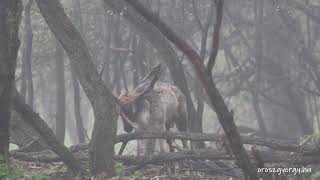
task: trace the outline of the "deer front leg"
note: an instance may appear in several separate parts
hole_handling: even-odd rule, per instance
[[[169,147],[170,152],[174,152],[174,149],[172,144],[172,140],[170,139],[166,139],[166,141]],[[165,123],[165,127],[167,132],[171,131],[170,130],[170,124],[169,123]]]
[[[145,139],[147,140],[143,140],[141,141],[143,145],[143,154],[148,155],[152,155],[154,153],[155,147],[155,141],[151,139]]]
[[[162,153],[169,152],[168,146],[166,142],[164,141],[166,140],[160,139],[157,141],[159,142],[160,152]]]
[[[175,167],[174,162],[169,162],[167,163],[168,169],[168,175],[169,177],[173,174],[175,173]],[[169,147],[169,151],[172,152],[174,152],[174,149],[172,143],[172,139],[166,139],[166,141]],[[172,125],[170,127],[170,123],[166,122],[165,124],[165,128],[167,132],[169,132]],[[162,140],[163,142],[165,141],[163,140]]]

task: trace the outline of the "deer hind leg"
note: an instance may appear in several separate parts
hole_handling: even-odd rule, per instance
[[[172,139],[166,139],[166,141],[169,147],[170,152],[174,152],[174,149],[172,143]],[[169,123],[165,123],[165,128],[167,132],[169,132],[172,125]]]
[[[175,174],[175,166],[174,162],[168,162],[163,165],[166,167],[169,179],[172,179],[170,178],[172,174]],[[172,152],[174,152],[174,149],[172,143],[172,139],[166,139],[166,143],[167,143],[169,147],[169,151]],[[173,123],[169,124],[171,123],[168,121],[166,121],[165,126],[166,131],[169,132],[171,127],[173,127]],[[163,142],[163,146],[165,146],[165,144],[164,140],[159,140]]]
[[[175,122],[176,126],[180,133],[181,132],[186,132],[187,130],[187,115],[183,115],[178,117],[177,117]],[[182,142],[183,148],[186,149],[188,148],[187,144],[187,140],[181,140]]]
[[[152,155],[154,153],[155,147],[155,141],[151,139],[145,139],[147,140],[143,140],[141,141],[143,148],[143,154],[148,155]]]

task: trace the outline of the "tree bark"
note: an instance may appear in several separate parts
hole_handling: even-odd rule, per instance
[[[111,58],[112,57],[111,50],[111,40],[113,29],[114,27],[112,26],[113,20],[113,16],[109,14],[105,13],[104,14],[104,58],[105,68],[103,74],[103,80],[107,87],[110,88],[111,86],[110,82],[111,80],[110,71],[109,73],[110,68]]]
[[[121,59],[121,52],[117,51],[113,53],[112,65],[114,70],[113,75],[114,79],[113,80],[113,84],[115,87],[117,95],[121,93],[121,74],[122,68],[120,64]],[[121,22],[120,15],[115,15],[114,18],[114,22],[113,27],[114,25],[113,34],[112,32],[113,36],[112,41],[115,48],[121,48],[120,46],[122,42],[121,41],[120,34],[120,30]]]
[[[76,73],[82,87],[92,105],[95,119],[94,128],[92,135],[92,139],[90,143],[90,152],[91,172],[95,175],[103,174],[107,177],[111,177],[115,174],[113,161],[114,147],[113,145],[116,134],[116,121],[117,115],[115,98],[111,92],[104,86],[100,76],[94,66],[93,61],[86,44],[77,30],[73,25],[65,13],[62,6],[58,0],[36,0],[38,6],[42,15],[53,33],[63,46],[70,59],[71,66]]]
[[[19,27],[21,19],[22,3],[20,0],[4,0],[0,2],[0,66],[0,129],[0,163],[6,162],[8,159],[10,122],[12,102],[12,92],[14,88],[15,78],[15,74],[17,58],[20,43],[18,35]]]
[[[232,113],[228,109],[220,93],[216,87],[212,79],[208,74],[205,68],[201,62],[201,58],[186,42],[175,34],[174,31],[157,16],[156,16],[142,5],[138,2],[133,0],[126,0],[126,2],[132,6],[148,21],[158,28],[161,33],[165,36],[178,48],[187,56],[189,60],[194,66],[198,77],[202,83],[211,102],[214,107],[218,117],[219,121],[223,128],[232,150],[238,165],[244,172],[248,179],[254,180],[258,179],[258,177],[256,169],[250,161],[249,157],[244,148],[241,140],[240,135],[235,124]]]
[[[58,141],[62,144],[64,144],[66,129],[66,98],[65,85],[64,64],[64,51],[59,41],[56,41],[56,50],[55,54],[56,62],[56,117],[56,136]]]
[[[10,133],[10,138],[11,136],[10,142],[19,146],[19,150],[23,149],[23,152],[35,152],[42,151],[49,148],[45,142],[43,138],[34,128],[24,121],[16,111],[11,111]]]

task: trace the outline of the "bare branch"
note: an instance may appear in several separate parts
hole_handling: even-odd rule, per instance
[[[219,46],[220,32],[223,15],[223,8],[224,0],[215,0],[216,8],[216,21],[214,26],[214,30],[212,40],[212,48],[211,52],[207,65],[207,70],[211,76],[212,73],[212,70],[215,64],[217,55],[218,54]]]
[[[193,14],[195,18],[195,20],[202,32],[204,29],[204,27],[200,19],[198,11],[197,5],[195,0],[192,0]]]

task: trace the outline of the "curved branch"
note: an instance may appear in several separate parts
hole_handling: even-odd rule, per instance
[[[198,77],[202,83],[217,114],[219,121],[223,128],[227,138],[231,145],[231,148],[236,158],[237,162],[239,166],[249,178],[253,180],[258,179],[258,177],[256,169],[251,162],[242,144],[241,139],[234,121],[232,113],[229,112],[228,108],[225,103],[224,100],[212,79],[207,73],[205,68],[202,63],[201,58],[193,48],[191,47],[182,39],[163,21],[157,16],[144,7],[139,1],[133,0],[124,0],[133,7],[148,21],[158,28],[159,31],[177,47],[187,56],[189,60],[194,66]]]

